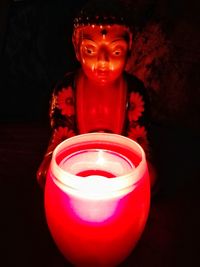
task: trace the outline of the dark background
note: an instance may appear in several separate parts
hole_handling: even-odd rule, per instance
[[[51,92],[56,81],[62,77],[65,72],[75,67],[75,62],[71,43],[72,23],[72,19],[81,1],[67,1],[63,0],[55,1],[34,1],[29,0],[25,1],[4,1],[2,2],[1,15],[2,19],[1,28],[1,79],[0,83],[2,96],[0,111],[0,117],[2,120],[6,119],[28,119],[35,120],[43,118],[47,119],[48,106]]]
[[[47,145],[50,133],[48,114],[50,96],[55,83],[61,78],[66,71],[73,70],[77,66],[71,42],[72,26],[72,18],[84,1],[51,0],[47,1],[28,0],[24,1],[1,0],[0,5],[0,155],[0,209],[1,213],[0,226],[0,265],[5,267],[24,266],[54,267],[70,266],[63,258],[57,249],[49,233],[45,220],[43,204],[43,193],[37,184],[35,175]],[[199,99],[200,95],[199,84],[199,1],[163,0],[142,0],[143,4],[150,3],[153,8],[152,18],[161,25],[164,32],[173,46],[175,52],[168,62],[168,68],[174,75],[167,71],[159,92],[156,96],[157,103],[153,108],[153,122],[151,132],[152,140],[158,165],[160,188],[158,194],[152,198],[150,214],[144,233],[136,248],[122,266],[150,266],[154,267],[199,266],[199,228],[200,224],[199,211],[199,190],[200,186],[199,167]],[[177,83],[176,69],[179,78]]]

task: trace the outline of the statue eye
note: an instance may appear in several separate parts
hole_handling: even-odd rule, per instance
[[[95,49],[96,48],[90,47],[85,46],[84,48],[84,52],[88,55],[91,56],[95,55],[96,52]]]
[[[113,56],[116,57],[120,57],[125,56],[128,48],[127,45],[127,43],[123,41],[116,41],[116,43],[115,41],[111,47],[111,51]]]
[[[112,53],[116,56],[120,56],[121,54],[121,50],[116,50]]]
[[[92,54],[93,53],[92,49],[86,48],[86,52],[89,54]]]
[[[112,53],[114,57],[115,56],[117,57],[122,56],[126,53],[124,48],[120,47],[113,49]]]

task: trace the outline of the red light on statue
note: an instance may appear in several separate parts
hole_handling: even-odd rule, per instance
[[[116,134],[98,133],[92,133],[90,134],[84,134],[70,138],[61,143],[54,151],[48,174],[45,190],[45,210],[48,225],[53,238],[58,247],[65,257],[73,264],[77,266],[115,266],[124,260],[130,253],[135,246],[141,235],[145,226],[149,210],[150,198],[150,191],[148,171],[144,152],[138,144],[130,139]]]

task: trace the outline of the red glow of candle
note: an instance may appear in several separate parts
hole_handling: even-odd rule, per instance
[[[58,247],[68,260],[76,265],[85,266],[114,266],[125,259],[135,246],[143,231],[148,216],[150,196],[148,170],[144,156],[144,153],[138,145],[133,141],[127,138],[112,134],[94,133],[92,134],[86,134],[71,138],[65,141],[56,148],[48,174],[45,190],[45,208],[48,226],[53,237]],[[134,149],[130,148],[134,145]],[[86,155],[89,150],[88,157]]]

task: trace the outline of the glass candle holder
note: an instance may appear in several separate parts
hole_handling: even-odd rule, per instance
[[[45,187],[45,212],[48,226],[55,243],[66,259],[76,266],[115,266],[121,263],[133,250],[143,231],[148,217],[150,201],[150,191],[149,176],[144,151],[137,143],[130,139],[121,135],[104,133],[90,133],[80,135],[67,139],[57,146],[53,153]]]

